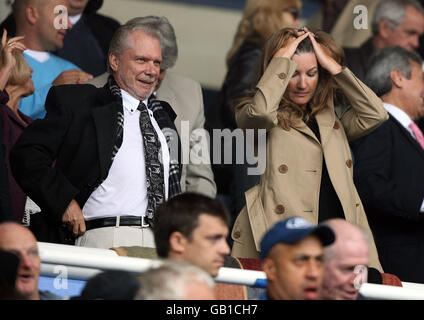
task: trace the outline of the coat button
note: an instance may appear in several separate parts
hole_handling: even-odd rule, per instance
[[[286,79],[286,74],[284,73],[280,73],[279,72],[278,77],[282,80]]]
[[[278,170],[279,170],[280,173],[284,174],[288,172],[288,168],[287,165],[281,165]]]
[[[348,168],[351,168],[353,163],[352,164],[352,160],[350,159],[346,161],[346,164]]]
[[[235,239],[239,239],[241,235],[240,231],[236,231],[235,233],[234,231],[234,237]]]
[[[278,205],[275,210],[276,214],[283,214],[285,211],[285,209],[283,205]]]
[[[335,129],[339,129],[340,128],[340,124],[336,121],[333,127]]]

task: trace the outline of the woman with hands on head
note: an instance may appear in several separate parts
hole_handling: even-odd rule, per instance
[[[358,138],[368,133],[389,118],[380,99],[347,68],[341,66],[343,52],[327,33],[319,31],[314,34],[305,28],[300,29],[286,28],[273,34],[266,43],[262,52],[256,88],[235,107],[236,123],[243,129],[263,129],[267,130],[266,167],[259,184],[246,192],[246,205],[238,216],[232,232],[233,244],[232,255],[236,257],[251,258],[258,257],[261,239],[264,233],[280,220],[295,216],[303,217],[314,225],[329,218],[342,218],[368,231],[370,241],[371,265],[382,271],[375,245],[362,204],[353,182],[353,163],[348,141]],[[338,101],[343,101],[342,109],[339,113]]]
[[[8,175],[13,213],[13,220],[19,223],[22,221],[27,197],[14,179],[10,169],[9,158],[10,150],[16,142],[24,129],[32,122],[32,119],[22,113],[18,108],[19,103],[22,98],[34,93],[34,85],[31,76],[33,70],[28,64],[22,52],[26,49],[25,45],[20,42],[24,37],[23,36],[7,39],[7,31],[4,30],[1,38],[0,57],[0,110],[2,137],[1,141],[5,148],[5,159],[8,170]]]

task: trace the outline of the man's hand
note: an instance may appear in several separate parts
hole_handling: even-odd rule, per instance
[[[65,211],[65,212],[62,217],[62,221],[68,228],[76,237],[79,236],[83,235],[86,231],[86,227],[85,222],[82,211],[79,206],[77,202],[73,199]]]
[[[85,82],[94,77],[92,75],[80,70],[74,69],[66,71],[63,72],[54,80],[52,84],[55,86],[69,84],[80,84]]]

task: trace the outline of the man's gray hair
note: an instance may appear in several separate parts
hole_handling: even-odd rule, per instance
[[[135,25],[146,26],[153,29],[157,31],[159,38],[161,44],[162,56],[161,70],[165,70],[173,67],[177,61],[178,55],[178,50],[177,41],[174,29],[166,17],[152,16],[147,16],[145,17],[139,17],[129,20],[125,25]]]
[[[423,62],[420,56],[416,52],[405,49],[398,46],[388,47],[378,50],[371,58],[364,82],[380,97],[392,90],[392,81],[390,75],[391,71],[395,70],[400,72],[409,80],[411,76],[412,67],[411,60],[417,63],[421,66]]]
[[[181,300],[185,299],[186,291],[186,286],[192,283],[199,283],[207,285],[213,291],[215,284],[213,279],[209,273],[197,266],[191,264],[185,261],[180,261],[166,260],[161,266],[147,270],[142,276],[140,283],[140,288],[134,299],[137,300]]]
[[[160,37],[156,29],[150,26],[146,25],[138,25],[133,24],[129,25],[126,24],[119,27],[114,34],[110,43],[109,49],[108,56],[113,53],[113,54],[120,55],[129,48],[128,37],[134,32],[139,30],[150,36],[159,40],[160,43]],[[108,62],[108,70],[110,74],[111,72],[110,67]]]
[[[383,0],[376,6],[371,23],[372,31],[373,36],[379,34],[379,25],[380,21],[384,20],[388,21],[392,29],[394,29],[403,22],[406,9],[411,6],[424,15],[424,9],[418,1],[414,0]]]

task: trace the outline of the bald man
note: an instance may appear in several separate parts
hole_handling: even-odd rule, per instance
[[[16,223],[8,222],[0,224],[0,249],[16,254],[20,259],[15,286],[16,293],[25,300],[50,300],[59,299],[59,297],[47,292],[39,292],[38,287],[40,272],[41,261],[38,250],[37,241],[33,234],[26,228]]]
[[[366,272],[369,261],[369,254],[368,243],[362,231],[355,226],[342,219],[331,219],[322,223],[332,229],[335,234],[335,242],[331,245],[324,248],[324,271],[322,287],[322,298],[328,300],[355,300],[358,298],[359,286],[364,279],[366,280]]]
[[[18,108],[26,115],[34,119],[42,118],[46,115],[44,106],[47,94],[52,85],[60,85],[78,83],[82,83],[93,77],[91,75],[82,71],[74,64],[57,56],[50,53],[63,47],[64,43],[63,40],[67,30],[57,27],[67,22],[57,13],[60,6],[65,7],[69,4],[67,0],[15,0],[13,7],[13,12],[16,22],[16,36],[26,36],[21,42],[28,48],[24,52],[25,57],[31,67],[35,72],[32,74],[35,90],[34,94],[22,99]],[[68,19],[68,28],[73,27]]]

